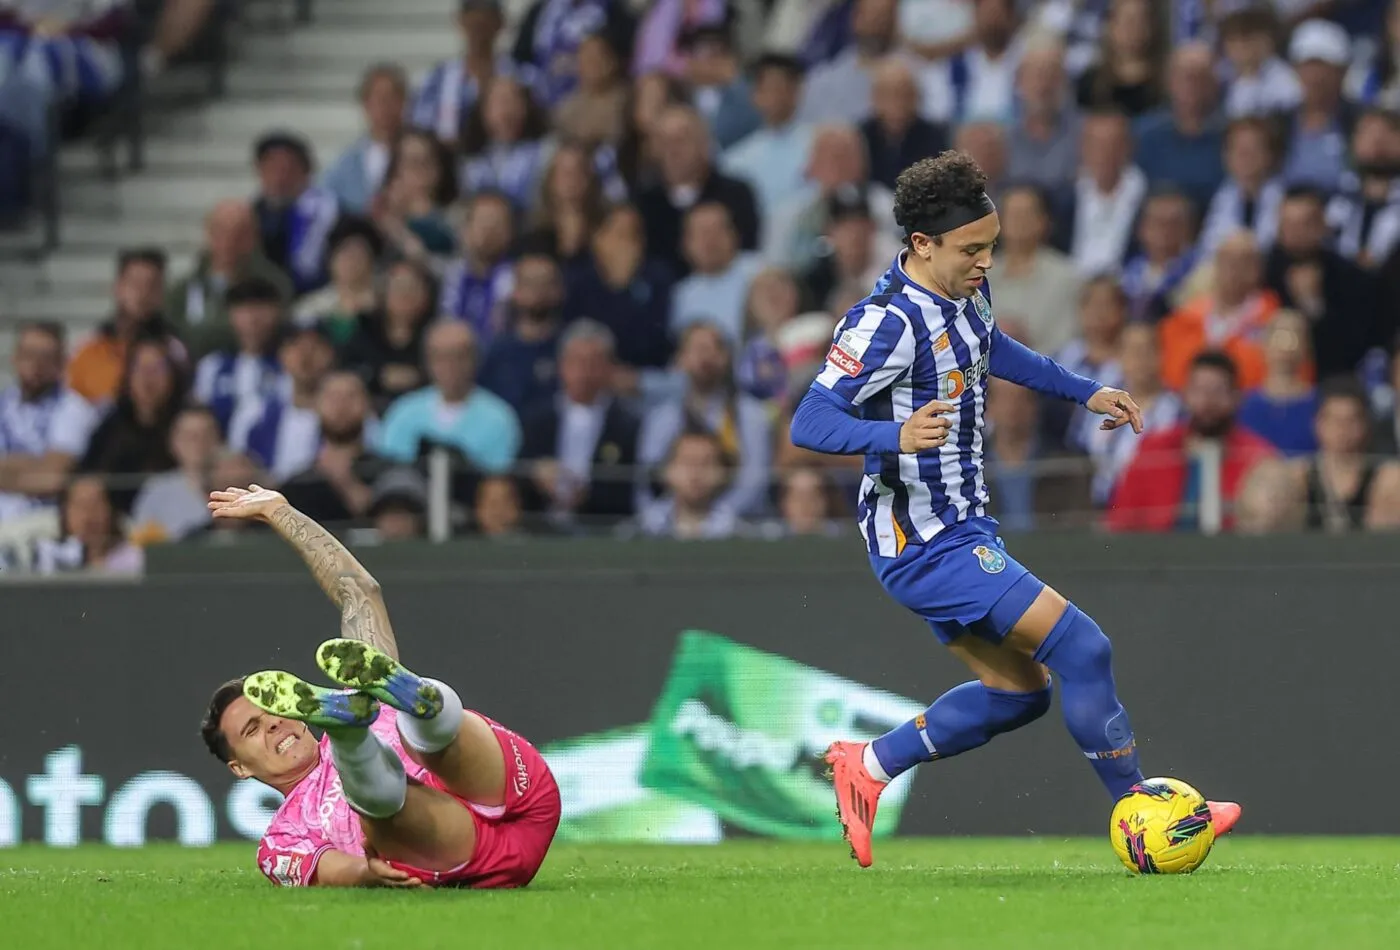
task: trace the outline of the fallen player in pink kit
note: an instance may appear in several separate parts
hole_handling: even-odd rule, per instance
[[[377,582],[329,532],[292,507],[280,493],[254,486],[209,494],[213,517],[258,520],[270,525],[301,554],[324,591],[341,611],[341,638],[324,642],[316,651],[317,664],[341,689],[317,687],[283,671],[268,671],[229,681],[215,691],[201,730],[207,746],[239,779],[254,778],[286,796],[260,843],[257,864],[270,881],[285,886],[457,886],[481,888],[518,888],[533,880],[553,840],[561,815],[559,789],[543,757],[528,741],[484,716],[464,709],[458,696],[448,685],[412,673],[398,662],[398,647]],[[326,730],[318,743],[308,725]]]

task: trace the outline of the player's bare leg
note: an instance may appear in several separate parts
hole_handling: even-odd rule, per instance
[[[1003,640],[1003,647],[1037,663],[1043,662],[1059,678],[1067,725],[1102,776],[1119,761],[1136,762],[1133,736],[1126,726],[1126,717],[1114,694],[1109,641],[1093,621],[1047,585]],[[1230,832],[1240,817],[1242,807],[1232,802],[1209,802],[1216,837]],[[1079,693],[1083,693],[1087,702],[1080,703]]]
[[[406,714],[399,718],[399,730],[409,755],[439,778],[451,792],[473,803],[490,806],[504,803],[506,767],[499,742],[490,726],[477,715],[464,711],[460,698],[447,684],[415,674],[392,657],[358,640],[338,639],[325,642],[317,649],[317,663],[337,683],[362,691]]]
[[[368,849],[381,857],[430,870],[451,870],[472,860],[477,832],[471,813],[449,794],[408,781],[399,757],[368,728],[379,715],[380,704],[376,698],[358,690],[332,690],[310,684],[287,672],[265,671],[246,678],[243,693],[255,706],[271,714],[325,729],[330,739],[332,759],[340,776],[345,798],[360,816]]]

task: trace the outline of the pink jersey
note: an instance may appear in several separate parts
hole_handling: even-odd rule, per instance
[[[363,835],[358,815],[350,807],[343,794],[341,778],[332,760],[329,738],[324,735],[320,742],[320,762],[285,798],[260,842],[257,857],[259,868],[273,883],[285,886],[310,886],[319,858],[330,848],[357,856],[363,855]],[[403,764],[408,777],[421,781],[429,773],[406,754],[396,726],[397,710],[384,706],[370,730],[392,748]]]

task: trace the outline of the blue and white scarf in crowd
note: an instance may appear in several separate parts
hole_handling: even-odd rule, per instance
[[[483,152],[462,162],[459,175],[460,188],[467,193],[474,193],[484,190],[497,190],[508,196],[517,209],[526,210],[532,208],[537,196],[537,186],[548,160],[548,148],[546,139],[519,142],[511,145],[488,145]]]
[[[532,45],[533,59],[541,74],[537,88],[541,99],[547,106],[555,105],[574,91],[577,85],[577,50],[586,37],[601,30],[607,23],[610,0],[547,0],[537,20]]]
[[[1360,177],[1354,172],[1346,172],[1343,177],[1341,189],[1329,202],[1326,215],[1328,224],[1335,234],[1335,249],[1342,255],[1371,267],[1378,267],[1385,261],[1400,240],[1400,180],[1392,181],[1385,201],[1368,209],[1367,202],[1361,192]]]
[[[459,139],[467,116],[477,103],[481,92],[479,81],[467,71],[465,64],[460,58],[439,63],[428,73],[414,98],[410,111],[411,122],[415,127],[433,129],[441,140],[454,142]],[[514,78],[534,94],[539,95],[540,71],[532,64],[516,62],[513,58],[502,54],[494,62],[494,75]]]
[[[1215,193],[1206,214],[1200,241],[1201,254],[1209,256],[1227,236],[1234,231],[1244,229],[1252,232],[1260,248],[1266,250],[1273,245],[1277,237],[1280,209],[1286,189],[1281,179],[1274,178],[1263,185],[1252,209],[1248,209],[1240,186],[1232,180],[1227,180]],[[1252,218],[1246,221],[1246,210],[1252,210]]]
[[[222,432],[228,433],[230,424],[241,401],[277,394],[285,384],[281,367],[275,356],[254,357],[232,352],[219,352],[208,355],[201,360],[196,370],[195,391],[196,398],[210,409],[215,416]]]
[[[324,283],[327,239],[339,216],[339,201],[333,193],[318,186],[309,187],[296,201],[290,211],[288,240],[289,264],[294,285],[298,294],[316,289]]]
[[[1125,264],[1120,275],[1120,286],[1129,300],[1129,319],[1136,320],[1153,320],[1152,306],[1155,301],[1164,301],[1185,281],[1197,264],[1200,255],[1194,248],[1167,264],[1159,274],[1154,275],[1150,264],[1145,255],[1136,255]]]
[[[483,350],[501,328],[503,322],[502,307],[509,298],[513,285],[513,270],[511,261],[500,261],[483,276],[478,276],[472,272],[465,260],[458,260],[450,264],[443,276],[440,313],[468,323],[477,334],[479,348]]]

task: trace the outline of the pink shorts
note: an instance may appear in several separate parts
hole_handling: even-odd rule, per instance
[[[443,887],[514,888],[528,885],[545,859],[561,819],[561,802],[557,783],[542,755],[526,740],[485,716],[496,735],[506,764],[506,801],[503,807],[491,808],[475,804],[449,791],[439,777],[429,772],[422,776],[422,783],[450,794],[472,813],[476,831],[476,843],[471,860],[460,867],[440,872],[385,859],[387,863],[420,879],[424,884]]]

